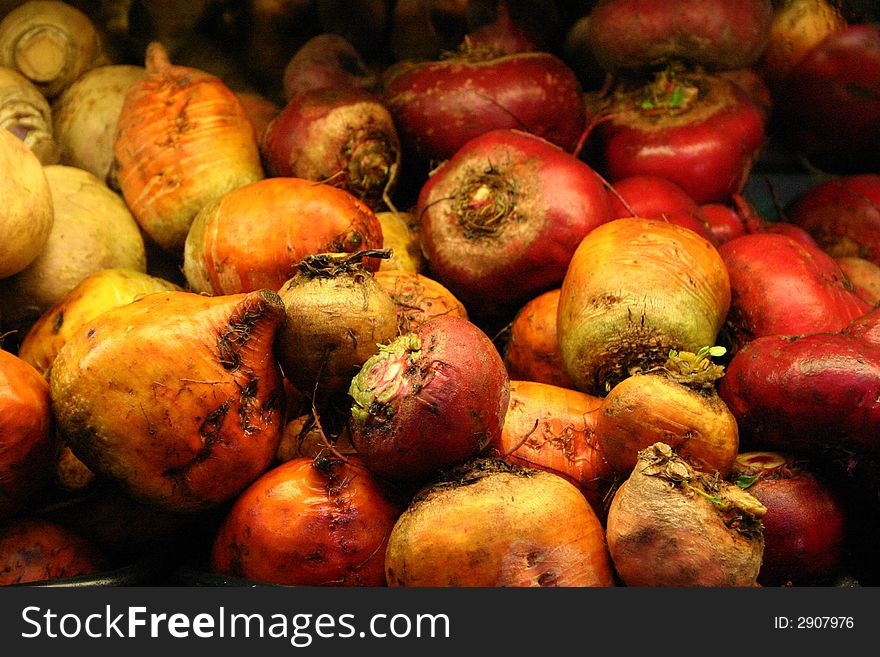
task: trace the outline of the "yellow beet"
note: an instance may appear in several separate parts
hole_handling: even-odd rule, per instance
[[[275,334],[285,308],[276,291],[262,290],[236,295],[209,297],[182,291],[158,292],[105,312],[82,326],[61,348],[49,372],[51,402],[59,430],[75,455],[97,474],[116,481],[139,501],[175,511],[195,511],[209,508],[235,497],[269,467],[278,446],[283,418],[283,381],[271,349]]]
[[[59,349],[81,326],[106,310],[128,303],[148,293],[181,289],[169,281],[134,270],[118,268],[101,269],[86,277],[56,304],[44,312],[27,332],[17,354],[41,373],[46,375]]]

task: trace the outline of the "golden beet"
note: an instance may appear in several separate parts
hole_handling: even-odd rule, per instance
[[[49,373],[52,405],[60,431],[76,456],[95,472],[117,481],[137,499],[173,510],[189,511],[207,508],[231,499],[264,472],[274,457],[281,436],[283,387],[280,371],[271,353],[275,332],[285,310],[275,291],[265,290],[238,295],[210,297],[179,291],[154,293],[106,312],[87,323],[61,348]]]

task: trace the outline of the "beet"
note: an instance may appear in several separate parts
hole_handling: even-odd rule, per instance
[[[349,393],[353,400],[350,422],[351,440],[368,468],[386,479],[413,483],[423,482],[440,470],[455,466],[477,455],[500,435],[509,402],[509,379],[500,355],[487,335],[465,318],[441,316],[424,321],[417,333],[408,333],[390,343],[367,361],[352,381]]]
[[[424,250],[434,273],[468,307],[482,310],[507,304],[516,306],[561,283],[570,260],[581,239],[593,229],[611,219],[609,195],[595,171],[579,159],[537,136],[515,130],[495,130],[477,137],[467,143],[429,178],[420,191],[416,214],[420,219]]]
[[[870,343],[856,335],[826,332],[799,336],[770,335],[756,338],[741,348],[733,357],[719,386],[719,393],[736,418],[740,431],[740,441],[744,448],[827,455],[833,459],[851,451],[877,453],[880,446],[880,345]]]
[[[880,132],[877,128],[880,123],[880,24],[849,25],[849,26],[828,36],[812,48],[793,68],[775,95],[776,131],[787,148],[808,158],[813,164],[826,171],[854,174],[876,169],[880,161]]]
[[[871,307],[856,295],[834,259],[819,249],[810,247],[784,234],[764,232],[740,236],[718,247],[730,274],[732,298],[726,326],[735,349],[760,336],[789,335],[839,331],[851,321],[868,311]]]
[[[498,56],[483,50],[474,50],[441,60],[400,62],[386,69],[384,76],[384,101],[392,114],[405,147],[426,161],[447,159],[469,140],[491,130],[503,128],[515,128],[538,135],[566,150],[573,149],[585,127],[586,111],[579,81],[573,71],[557,56],[544,51],[524,52]]]
[[[699,65],[710,70],[730,70],[749,66],[757,61],[768,41],[774,9],[770,0],[605,0],[598,0],[590,14],[590,42],[597,59],[606,70],[613,72],[662,66],[673,60]]]
[[[262,138],[261,153],[271,176],[292,177],[330,184],[351,193],[375,210],[379,210],[397,184],[401,148],[396,128],[390,114],[377,96],[357,87],[342,88],[322,88],[303,92],[292,99],[268,126]]]

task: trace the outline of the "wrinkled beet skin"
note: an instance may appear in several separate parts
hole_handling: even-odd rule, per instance
[[[597,59],[606,70],[613,72],[623,69],[640,69],[661,66],[672,59],[699,64],[710,70],[730,70],[750,66],[758,60],[769,38],[773,12],[771,0],[603,0],[599,0],[591,11],[589,28],[590,40]]]
[[[786,235],[775,233],[754,233],[733,239],[718,247],[730,275],[732,298],[726,326],[736,349],[757,337],[775,335],[790,335],[840,331],[851,321],[867,312],[871,308],[853,292],[836,262],[830,256],[818,249],[812,249]]]
[[[698,204],[726,201],[743,190],[752,166],[765,142],[765,120],[762,111],[736,83],[717,76],[703,75],[703,82],[710,90],[709,94],[697,100],[694,109],[674,116],[661,116],[654,120],[648,120],[649,115],[641,114],[636,95],[614,102],[608,111],[611,118],[596,126],[595,138],[607,177],[614,183],[629,176],[650,175],[667,179],[677,184]],[[629,119],[635,114],[641,118],[638,122]]]
[[[466,319],[449,316],[439,316],[426,321],[419,329],[420,350],[418,360],[398,375],[403,377],[402,391],[382,410],[372,409],[367,421],[350,421],[352,442],[370,470],[387,479],[415,484],[425,481],[438,471],[459,464],[478,454],[499,437],[507,410],[510,393],[508,375],[500,355],[491,341],[480,329]]]
[[[494,129],[513,128],[536,134],[569,151],[574,148],[585,127],[586,110],[579,82],[573,71],[558,57],[546,52],[528,52],[512,54],[483,61],[469,61],[463,57],[427,62],[402,62],[387,69],[384,78],[384,102],[393,115],[402,142],[424,160],[447,160],[468,140]]]
[[[859,174],[837,177],[816,185],[791,204],[786,216],[789,221],[810,233],[821,247],[834,256],[859,256],[880,266],[880,174]]]
[[[880,345],[871,344],[861,338],[841,333],[816,333],[793,337],[777,335],[759,337],[743,347],[734,355],[719,386],[719,393],[737,420],[743,449],[760,449],[821,454],[852,450],[878,453],[880,445]]]
[[[880,162],[880,90],[880,24],[852,25],[827,37],[808,52],[794,67],[775,96],[776,131],[792,149],[805,155],[822,168],[830,171],[856,173],[875,169]]]
[[[470,141],[426,181],[419,194],[416,214],[420,219],[424,249],[437,276],[466,305],[483,308],[499,304],[522,304],[544,291],[561,283],[572,256],[582,238],[596,227],[612,218],[609,195],[597,174],[588,165],[541,138],[514,130],[498,130],[480,136]],[[497,182],[513,188],[512,212],[493,235],[468,235],[461,222],[461,214],[456,208],[455,195],[485,174],[489,168],[495,169]]]

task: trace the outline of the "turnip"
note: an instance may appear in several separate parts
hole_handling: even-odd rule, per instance
[[[47,309],[58,302],[84,278],[104,268],[122,268],[142,272],[146,272],[146,250],[140,228],[122,198],[92,174],[84,170],[63,165],[49,165],[43,169],[52,195],[54,220],[47,241],[35,259],[22,271],[0,282],[0,307],[9,326],[28,328]]]
[[[37,157],[22,141],[6,130],[0,130],[0,169],[5,173],[0,181],[0,195],[4,200],[0,213],[0,232],[3,236],[0,246],[0,280],[24,270],[36,258],[48,240],[54,220],[54,212],[51,191],[41,163]]]

